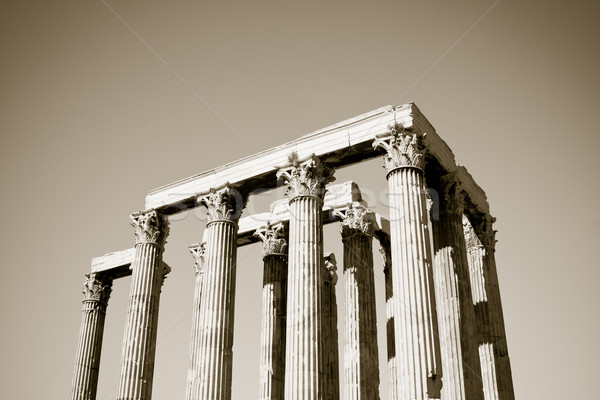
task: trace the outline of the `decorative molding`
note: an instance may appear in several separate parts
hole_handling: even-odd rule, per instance
[[[204,268],[206,248],[206,242],[202,242],[188,247],[194,259],[194,264],[195,274],[197,275],[204,272]]]
[[[263,248],[262,252],[265,257],[269,255],[287,255],[287,242],[285,238],[286,234],[286,229],[283,223],[279,223],[274,225],[268,223],[255,231],[254,236],[259,238],[263,244]]]
[[[390,247],[382,244],[379,249],[380,254],[382,255],[383,263],[383,268],[384,274],[391,266],[391,251]]]
[[[302,161],[299,160],[297,153],[293,153],[289,156],[288,161],[291,166],[282,168],[278,170],[277,175],[278,180],[283,178],[287,186],[287,194],[291,201],[296,197],[305,195],[316,196],[323,199],[326,191],[325,185],[335,180],[333,176],[334,170],[326,165],[317,157],[313,155],[306,160]]]
[[[384,159],[384,163],[385,167],[389,173],[396,169],[404,167],[415,167],[420,169],[424,168],[423,151],[418,134],[412,134],[400,124],[397,123],[388,127],[388,132],[382,137],[377,137],[373,143],[373,148],[382,147],[386,152]]]
[[[158,213],[156,210],[150,210],[148,211],[142,211],[132,214],[130,217],[132,221],[131,224],[135,229],[136,244],[156,244],[163,247],[169,231],[169,226],[167,218]]]
[[[226,183],[222,188],[210,188],[210,194],[198,198],[198,203],[206,207],[208,212],[208,221],[225,220],[236,222],[239,218],[246,203],[247,197],[243,195],[233,186],[228,183]]]
[[[357,233],[363,234],[369,237],[373,237],[374,229],[373,222],[375,218],[375,214],[364,206],[355,202],[342,209],[333,210],[333,216],[338,218],[341,220],[342,230],[342,237],[344,238]]]
[[[337,269],[337,263],[336,258],[334,253],[324,253],[324,265],[326,272],[326,280],[332,284],[332,285],[336,285],[338,280]]]
[[[109,278],[100,279],[97,274],[93,273],[85,274],[85,279],[83,287],[84,301],[91,301],[107,305],[112,289],[112,284],[113,280]]]

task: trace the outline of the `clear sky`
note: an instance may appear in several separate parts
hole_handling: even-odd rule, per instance
[[[291,140],[309,132],[384,105],[415,102],[487,194],[498,231],[497,262],[516,396],[525,399],[593,398],[600,349],[598,281],[600,277],[597,248],[600,239],[598,130],[595,116],[599,108],[599,7],[596,1],[477,1],[303,2],[81,1],[5,1],[0,7],[0,177],[2,197],[0,308],[0,397],[7,399],[67,398],[70,388],[80,321],[81,287],[92,257],[134,246],[128,214],[142,208],[148,190]],[[193,261],[186,246],[202,239],[202,214],[189,213],[173,220],[164,260],[173,268],[163,287],[154,391],[156,400],[184,397],[193,293]],[[239,250],[234,358],[234,400],[257,397],[261,264],[258,245]],[[116,281],[108,312],[98,398],[107,400],[115,396],[130,279]],[[353,179],[374,194],[369,204],[383,213],[378,194],[386,186],[381,160],[374,160],[361,167],[338,170],[337,182]],[[337,226],[326,227],[325,246],[342,259]],[[252,204],[258,212],[277,196],[265,197]],[[378,312],[381,320],[381,271],[378,275]]]

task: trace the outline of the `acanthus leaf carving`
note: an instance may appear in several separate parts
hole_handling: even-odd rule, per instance
[[[263,251],[262,249],[263,256],[274,255],[274,254],[281,255],[287,255],[287,242],[285,238],[285,227],[283,223],[272,225],[268,223],[264,226],[259,228],[254,234],[254,236],[259,238],[263,244]]]
[[[130,217],[132,221],[131,226],[135,228],[136,244],[156,244],[164,247],[166,236],[168,235],[169,227],[168,220],[155,210],[150,210],[148,211],[142,211],[132,214]]]
[[[84,301],[91,301],[101,303],[105,305],[108,303],[112,289],[112,279],[108,278],[101,278],[95,273],[89,273],[85,275],[85,279],[83,287]]]
[[[389,131],[385,136],[376,138],[373,143],[374,148],[382,147],[386,152],[384,159],[384,165],[388,172],[403,167],[414,167],[422,169],[424,164],[422,148],[417,134],[412,134],[400,124],[397,123],[388,127]]]
[[[206,242],[203,242],[190,246],[189,249],[194,259],[194,266],[196,275],[204,272],[204,268],[206,248]]]
[[[369,237],[373,237],[374,229],[373,223],[374,217],[374,213],[361,204],[354,202],[356,203],[351,203],[345,208],[333,210],[333,216],[338,218],[341,220],[342,230],[342,236],[345,237],[357,233],[361,233]]]
[[[440,211],[455,214],[462,214],[464,210],[464,193],[462,188],[462,184],[455,173],[448,173],[440,178],[442,189],[443,206],[442,206]]]
[[[282,168],[277,172],[277,178],[284,180],[287,185],[287,194],[291,201],[296,197],[304,195],[315,196],[319,197],[323,199],[326,191],[325,186],[336,179],[333,176],[333,169],[324,164],[319,158],[313,155],[305,161],[300,161],[296,153],[292,153],[288,159],[290,166]]]
[[[330,282],[332,285],[336,285],[338,280],[337,269],[337,263],[336,258],[334,253],[324,253],[324,266],[326,274],[325,273],[326,280]]]
[[[225,220],[235,222],[239,219],[246,202],[246,196],[244,196],[230,184],[226,183],[222,188],[210,188],[210,194],[198,198],[198,203],[206,207],[207,209],[209,222],[217,220]]]
[[[495,235],[497,231],[493,229],[493,223],[495,222],[496,218],[489,215],[483,216],[476,216],[469,218],[463,215],[463,229],[466,247],[469,250],[480,247],[483,247],[487,249],[493,250],[496,242]]]

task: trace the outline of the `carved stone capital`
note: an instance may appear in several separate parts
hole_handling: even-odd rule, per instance
[[[198,203],[206,207],[208,212],[208,221],[225,220],[235,222],[238,220],[246,203],[247,197],[243,195],[231,185],[228,183],[223,187],[218,189],[214,188],[210,188],[210,194],[198,198]]]
[[[463,218],[463,229],[467,251],[478,247],[483,247],[490,250],[494,250],[496,241],[495,237],[496,231],[492,226],[496,219],[488,214],[484,216],[474,217],[470,219],[465,216]]]
[[[462,214],[464,210],[464,193],[461,182],[457,177],[455,173],[450,173],[440,177],[441,189],[441,195],[443,202],[440,212],[444,212],[454,214]]]
[[[256,230],[254,236],[259,238],[263,244],[263,248],[262,252],[265,257],[269,255],[287,255],[287,245],[285,227],[283,223],[272,225],[268,222],[267,225],[263,226]]]
[[[334,253],[324,253],[324,265],[326,272],[325,276],[327,281],[329,281],[332,285],[336,285],[338,280],[337,269],[337,262]]]
[[[385,273],[391,266],[391,249],[389,248],[389,244],[388,246],[382,245],[379,249],[380,254],[382,255],[383,263],[383,269]]]
[[[135,230],[136,244],[155,244],[160,246],[164,246],[169,230],[168,220],[163,216],[159,214],[156,210],[151,210],[147,211],[142,211],[132,214],[130,217],[132,221],[131,224]]]
[[[206,247],[206,242],[202,242],[189,246],[189,249],[194,259],[194,266],[196,275],[200,274],[204,272],[205,255]]]
[[[306,195],[319,197],[323,199],[326,191],[325,187],[327,183],[334,181],[333,173],[333,169],[322,163],[320,159],[314,155],[304,161],[300,161],[296,153],[292,153],[288,160],[291,166],[282,168],[277,172],[277,178],[284,180],[287,185],[287,194],[291,201],[296,197]]]
[[[383,137],[374,139],[373,148],[381,147],[387,152],[384,156],[384,165],[388,173],[396,169],[404,167],[415,167],[421,169],[424,167],[423,154],[423,150],[418,137],[416,134],[411,134],[400,124],[389,126],[389,132]]]
[[[95,273],[89,273],[85,275],[85,279],[83,287],[84,301],[96,302],[105,305],[107,305],[112,289],[112,279],[108,278],[101,278]]]
[[[344,238],[359,233],[372,238],[374,231],[373,223],[374,217],[374,213],[359,203],[350,203],[346,208],[333,210],[333,215],[341,220],[342,230],[342,237]]]

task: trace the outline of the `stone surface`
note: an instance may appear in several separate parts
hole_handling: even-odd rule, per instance
[[[362,205],[357,203],[333,212],[341,221],[342,233],[342,240],[344,247],[344,261],[345,318],[344,361],[345,388],[344,395],[345,400],[379,399],[379,366],[377,341],[372,339],[377,337],[377,326],[372,245],[375,215]]]
[[[170,270],[162,261],[165,240],[168,232],[168,221],[154,210],[135,213],[131,217],[136,239],[135,256],[132,266],[132,278],[122,355],[121,370],[117,399],[121,400],[130,399],[147,400],[151,399],[153,376],[160,293],[165,276]]]
[[[436,301],[443,371],[443,379],[442,398],[450,400],[483,399],[483,391],[481,381],[481,371],[478,360],[474,329],[474,315],[462,223],[463,207],[463,198],[459,182],[454,174],[442,176],[439,190],[441,199],[439,218],[433,220],[434,266],[434,274]]]
[[[290,158],[292,166],[282,169],[280,174],[290,185],[289,195],[296,196],[290,198],[289,252],[288,263],[288,293],[286,335],[285,400],[311,400],[323,399],[323,388],[322,375],[323,371],[322,356],[323,330],[321,314],[322,297],[321,276],[323,265],[323,200],[320,196],[325,192],[318,185],[325,185],[331,178],[330,171],[320,165],[320,160],[312,158],[301,164],[297,164],[295,157]],[[308,191],[297,190],[298,184],[305,185]],[[299,181],[298,176],[304,176],[307,182]],[[317,172],[326,172],[328,176],[319,176]],[[313,170],[302,171],[308,168]]]
[[[373,140],[379,136],[389,134],[389,126],[399,123],[419,136],[427,132],[424,143],[430,153],[447,172],[457,172],[465,186],[465,190],[480,212],[489,213],[489,208],[485,194],[474,181],[465,168],[457,165],[453,153],[413,102],[399,106],[386,106],[327,127],[290,142],[225,165],[164,186],[151,191],[146,198],[146,208],[159,208],[166,214],[176,213],[196,205],[195,200],[198,195],[209,193],[211,187],[227,182],[239,185],[239,189],[267,189],[276,187],[275,176],[280,167],[287,164],[290,153],[296,152],[301,160],[314,154],[326,162],[330,166],[335,168],[380,156],[380,152],[371,146]]]
[[[422,169],[422,157],[405,157],[404,155],[423,151],[418,137],[402,130],[393,129],[385,138],[375,141],[374,147],[382,146],[386,149],[395,149],[385,157],[399,157],[395,160],[386,161],[390,194],[390,224],[392,259],[402,261],[392,263],[394,329],[397,361],[397,395],[399,399],[415,399],[420,400],[440,397],[441,379],[439,344],[436,334],[437,322],[435,317],[433,280],[431,271],[432,253]],[[406,145],[416,147],[408,153],[406,149]]]
[[[514,391],[502,309],[495,260],[495,232],[492,227],[494,218],[488,215],[473,217],[473,224],[464,216],[462,220],[466,243],[473,303],[475,308],[475,325],[477,342],[481,368],[484,396],[485,400],[515,400]]]
[[[112,287],[112,277],[100,274],[91,273],[86,275],[83,289],[84,298],[83,302],[82,319],[71,393],[71,400],[95,400],[96,398],[104,326],[106,310]]]
[[[337,271],[337,262],[334,254],[329,252],[324,254],[324,261],[322,273],[322,298],[323,302],[322,307],[323,334],[322,338],[323,342],[322,352],[323,364],[322,379],[323,385],[323,389],[322,399],[338,400],[340,396],[339,367],[338,318],[336,292],[336,285],[338,280]]]
[[[284,400],[285,364],[287,285],[287,229],[283,223],[275,225],[267,225],[258,229],[255,235],[260,238],[263,244],[263,259],[264,265],[262,295],[262,319],[260,373],[260,400]]]
[[[203,355],[196,376],[192,377],[195,386],[189,390],[192,394],[189,399],[216,400],[231,400],[233,350],[233,341],[237,246],[237,219],[246,200],[244,196],[229,184],[219,189],[213,189],[208,196],[199,199],[199,203],[207,206],[209,218],[206,229],[206,245],[203,276],[202,280],[199,321],[196,333],[199,337],[199,353]]]
[[[186,400],[197,399],[199,395],[197,391],[200,384],[198,380],[200,368],[202,364],[204,354],[202,353],[200,329],[201,329],[201,312],[202,288],[204,273],[204,267],[206,252],[206,243],[202,242],[190,246],[189,249],[194,259],[195,282],[194,287],[194,293],[192,313],[192,325],[190,345],[190,362],[187,379]]]

